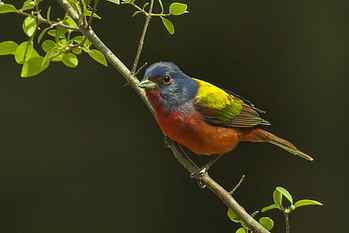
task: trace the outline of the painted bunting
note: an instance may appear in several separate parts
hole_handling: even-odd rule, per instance
[[[154,109],[157,122],[165,135],[171,139],[195,153],[201,155],[222,155],[234,149],[241,142],[265,142],[270,143],[279,147],[294,155],[301,157],[312,162],[313,158],[299,150],[291,143],[261,128],[261,127],[271,125],[268,121],[262,119],[260,115],[263,111],[257,108],[252,104],[236,94],[228,92],[212,84],[189,76],[173,63],[169,62],[159,62],[153,64],[146,69],[143,80],[139,83],[139,87],[144,88],[147,97]]]

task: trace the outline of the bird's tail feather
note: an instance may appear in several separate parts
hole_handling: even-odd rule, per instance
[[[267,142],[277,146],[292,154],[300,157],[305,159],[309,161],[313,161],[313,158],[310,156],[301,151],[297,148],[291,143],[290,142],[262,129],[254,129],[246,134],[243,134],[242,139],[241,141],[258,142]]]

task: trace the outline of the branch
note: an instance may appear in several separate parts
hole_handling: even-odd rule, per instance
[[[285,223],[285,233],[290,233],[290,226],[289,217],[289,213],[284,213]]]
[[[200,175],[194,177],[198,182],[207,187],[229,208],[233,210],[240,219],[255,233],[270,233],[244,210],[232,196],[232,195],[214,180],[210,177],[208,173],[205,172]],[[124,64],[103,42],[90,27],[87,28],[82,25],[79,25],[79,30],[93,43],[95,47],[103,53],[113,67],[126,79],[129,84],[142,99],[154,115],[154,110],[148,101],[143,90],[138,87],[139,81],[134,75]],[[181,147],[171,140],[170,139],[168,144],[173,154],[180,164],[191,174],[197,172],[199,168],[181,151]],[[67,0],[56,0],[72,18],[77,22],[79,22],[79,14],[71,6]]]
[[[139,43],[133,65],[131,72],[133,74],[135,74],[137,70],[137,68],[139,61],[141,53],[143,49],[144,42],[146,33],[152,16],[151,16],[153,8],[154,2],[154,0],[151,0],[150,3],[148,14],[144,16],[146,17],[143,29]]]

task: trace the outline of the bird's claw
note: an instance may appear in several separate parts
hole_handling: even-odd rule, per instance
[[[205,187],[206,189],[206,185],[202,183],[201,179],[204,175],[208,174],[208,167],[204,166],[205,167],[199,168],[195,171],[190,174],[190,177],[196,180],[200,188],[204,189]]]

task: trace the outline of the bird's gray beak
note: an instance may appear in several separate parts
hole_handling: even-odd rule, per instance
[[[149,90],[157,88],[159,86],[156,83],[150,80],[147,79],[142,81],[137,85],[141,88],[146,89],[144,90]]]

